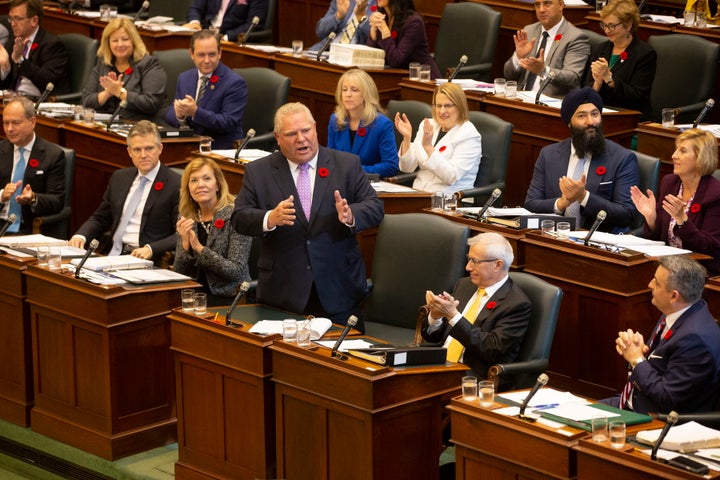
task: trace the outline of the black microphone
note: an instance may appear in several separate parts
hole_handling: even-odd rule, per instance
[[[606,219],[607,214],[605,210],[600,210],[597,215],[595,220],[589,232],[585,238],[584,243],[585,246],[588,246],[590,238],[595,232],[603,221]]]
[[[54,85],[52,82],[48,82],[45,88],[45,90],[39,98],[35,104],[34,108],[36,110],[39,108],[40,104],[44,102],[48,97],[53,90],[54,89]]]
[[[460,71],[462,67],[464,67],[468,60],[468,58],[466,55],[462,55],[459,60],[459,62],[448,79],[448,82],[452,82],[453,80],[457,75]]]
[[[480,211],[478,212],[477,216],[480,221],[482,218],[485,213],[494,203],[502,194],[502,192],[498,187],[492,191],[491,195],[482,207]]]
[[[706,101],[705,105],[693,123],[693,128],[697,128],[698,125],[707,114],[709,110],[713,108],[714,104],[714,99],[710,98]]]
[[[241,150],[243,150],[249,142],[255,135],[256,134],[255,130],[251,128],[246,132],[246,136],[238,147],[235,153],[234,160],[237,163]]]
[[[74,276],[76,278],[80,278],[80,273],[81,269],[94,251],[99,246],[99,242],[97,239],[93,239],[90,243],[84,255],[81,260],[76,267]]]
[[[249,27],[246,32],[242,33],[242,38],[240,42],[240,46],[244,46],[247,41],[248,38],[251,33],[259,23],[260,20],[258,16],[254,16]]]
[[[535,384],[523,401],[520,407],[519,417],[524,417],[524,413],[528,403],[532,397],[536,394],[539,389],[547,384],[549,380],[549,378],[545,373],[541,373],[538,377]]]
[[[147,11],[150,7],[150,2],[147,0],[145,0],[142,4],[141,8],[135,15],[132,21],[134,23],[138,21],[140,16]]]
[[[339,347],[349,332],[357,323],[358,319],[355,315],[351,315],[348,319],[345,327],[340,336],[334,345],[331,352],[331,356],[337,356],[337,352]]]
[[[16,214],[12,213],[5,220],[6,224],[1,227],[0,228],[0,237],[4,236],[7,231],[12,224],[16,221]]]
[[[240,299],[246,295],[250,288],[250,283],[244,280],[239,287],[238,292],[231,304],[228,308],[225,315],[226,319],[226,326],[232,326],[237,328],[241,324],[234,324],[231,320],[231,315],[233,311],[238,303]]]
[[[676,411],[671,411],[667,416],[666,423],[656,441],[652,449],[651,456],[651,460],[656,460],[657,456],[657,452],[662,443],[665,438],[671,427],[675,425],[678,420],[678,415]]]
[[[541,102],[540,101],[541,95],[547,86],[553,81],[555,76],[555,72],[551,70],[546,77],[542,81],[539,86],[536,96],[535,100],[535,104],[539,105],[543,105],[548,106]]]
[[[328,36],[323,44],[319,50],[317,54],[316,59],[318,62],[321,60],[321,56],[330,46],[330,45],[335,38],[336,37],[336,33],[335,32],[331,32]]]
[[[127,107],[127,100],[122,100],[119,104],[118,106],[111,116],[106,126],[106,131],[109,131],[111,125],[120,112],[123,108]]]

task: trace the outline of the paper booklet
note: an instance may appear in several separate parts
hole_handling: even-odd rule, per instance
[[[33,235],[11,236],[0,237],[0,246],[28,248],[42,246],[62,246],[67,245],[67,240],[58,239],[40,234],[31,234]]]
[[[129,255],[123,255],[121,256],[105,256],[89,258],[83,266],[83,268],[94,271],[132,270],[133,269],[148,269],[153,267],[153,261],[143,259]],[[74,265],[77,266],[81,259],[74,259],[70,262]]]
[[[671,427],[661,445],[662,449],[686,452],[706,448],[720,447],[720,430],[713,429],[702,425],[696,422],[692,421],[681,425]],[[637,441],[650,445],[654,445],[662,429],[657,429],[653,430],[644,430],[637,433],[636,437]]]
[[[252,333],[256,333],[265,335],[270,334],[283,334],[283,320],[262,320],[256,323],[248,330]],[[331,328],[332,324],[331,319],[316,317],[310,320],[311,336],[311,340],[318,340]],[[298,320],[298,324],[304,321],[306,320]]]

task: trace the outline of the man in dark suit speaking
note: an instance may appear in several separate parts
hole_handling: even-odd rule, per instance
[[[101,246],[101,251],[110,255],[130,254],[136,257],[154,260],[157,264],[164,251],[174,251],[176,242],[175,227],[178,215],[180,176],[159,162],[163,146],[157,127],[154,123],[144,120],[137,123],[130,131],[127,137],[128,152],[135,166],[114,171],[99,207],[70,240],[69,245],[84,249],[85,243],[96,238],[101,240],[107,231],[111,239]]]
[[[358,314],[367,290],[364,264],[355,233],[379,225],[384,215],[383,206],[362,169],[359,156],[319,147],[315,121],[307,107],[299,103],[288,103],[275,113],[274,132],[280,151],[246,165],[243,185],[236,199],[232,222],[238,233],[251,236],[262,236],[258,262],[258,276],[257,301],[294,312],[327,317],[343,325],[351,314]]]

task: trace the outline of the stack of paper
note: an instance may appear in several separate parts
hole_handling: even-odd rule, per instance
[[[41,246],[62,246],[67,245],[67,241],[39,234],[35,234],[31,235],[13,236],[0,237],[0,246],[19,248],[29,248]]]
[[[90,270],[97,271],[131,270],[132,269],[148,269],[153,267],[153,261],[143,259],[129,255],[123,255],[121,256],[110,256],[89,258],[84,265],[83,268]],[[81,259],[74,259],[70,262],[74,265],[77,266]]]
[[[678,451],[692,451],[704,448],[720,447],[720,431],[702,425],[696,422],[692,421],[681,425],[671,427],[661,445],[663,449]],[[645,430],[637,433],[636,438],[639,442],[654,445],[662,429],[656,429],[654,430]]]

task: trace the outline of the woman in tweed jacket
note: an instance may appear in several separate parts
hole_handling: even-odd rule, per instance
[[[222,171],[213,159],[202,157],[191,159],[182,176],[179,208],[180,216],[176,227],[178,235],[174,265],[175,271],[192,277],[204,286],[208,294],[208,306],[229,305],[241,282],[250,280],[248,261],[251,244],[250,237],[238,234],[229,221],[234,208],[234,197],[230,192]]]

